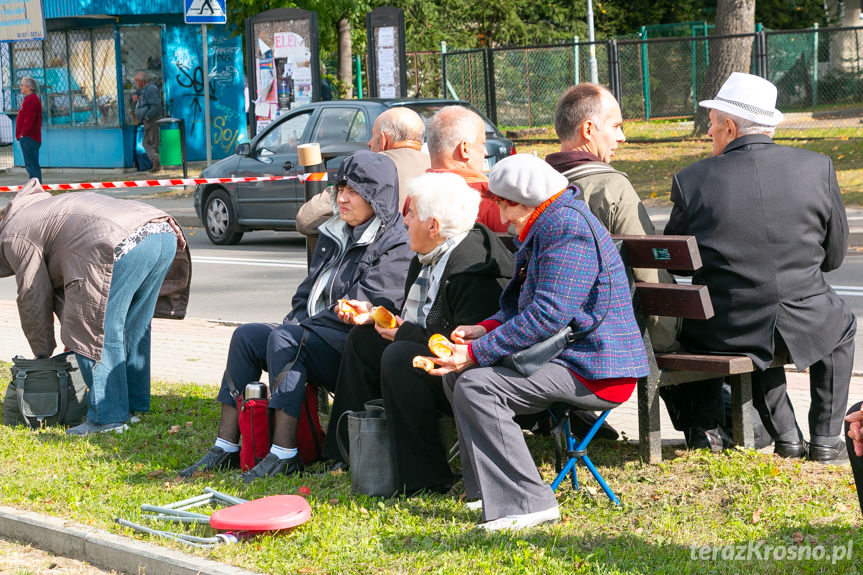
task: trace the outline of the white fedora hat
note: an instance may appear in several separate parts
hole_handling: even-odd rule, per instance
[[[744,119],[766,126],[776,126],[783,120],[783,114],[775,108],[777,96],[777,87],[767,80],[757,76],[745,73],[733,72],[724,83],[714,99],[699,102],[699,106],[706,108],[713,108]]]

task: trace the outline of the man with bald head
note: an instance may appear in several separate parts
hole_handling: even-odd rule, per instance
[[[378,116],[373,125],[371,138],[368,143],[369,150],[387,155],[396,165],[399,184],[399,209],[406,213],[405,201],[407,194],[407,181],[424,173],[430,166],[430,160],[428,155],[420,151],[425,133],[425,125],[421,117],[411,109],[404,107],[395,107],[387,110]],[[296,220],[297,230],[307,236],[317,235],[318,226],[333,216],[333,206],[328,188],[314,197],[300,207]]]
[[[480,191],[483,196],[477,220],[495,232],[506,232],[509,228],[501,220],[496,202],[488,197],[488,178],[481,172],[486,154],[486,136],[485,123],[479,115],[465,107],[453,105],[444,107],[435,114],[429,122],[427,143],[431,162],[431,172],[449,172],[457,174],[464,178],[468,185]]]

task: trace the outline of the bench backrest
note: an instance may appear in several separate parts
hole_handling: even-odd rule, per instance
[[[691,272],[701,268],[702,262],[694,236],[631,236],[617,235],[612,238],[618,243],[621,257],[625,265],[630,268],[655,269],[664,269],[685,272]],[[634,302],[645,315],[667,316],[691,319],[708,319],[715,315],[706,286],[686,285],[666,283],[636,283],[633,298]]]

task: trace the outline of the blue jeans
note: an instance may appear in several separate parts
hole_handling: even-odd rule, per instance
[[[176,254],[177,239],[174,234],[163,233],[150,235],[115,263],[104,319],[104,341],[99,363],[76,353],[83,378],[89,387],[87,420],[94,424],[125,422],[130,418],[130,412],[147,412],[150,407],[150,361],[151,321],[160,288]]]
[[[25,136],[18,140],[22,153],[26,170],[29,178],[37,178],[41,184],[42,179],[41,168],[39,162],[39,151],[41,144],[29,137]]]
[[[299,419],[305,396],[306,379],[329,390],[334,390],[342,355],[312,331],[291,371],[277,382],[276,378],[287,365],[296,358],[304,328],[298,325],[252,323],[239,326],[234,332],[229,348],[226,370],[241,395],[247,383],[257,381],[263,371],[268,371],[271,394],[268,406],[272,409],[280,409]],[[224,377],[217,399],[220,403],[236,407],[236,401],[231,397],[226,378]]]

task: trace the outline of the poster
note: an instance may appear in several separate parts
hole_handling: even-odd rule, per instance
[[[312,101],[312,85],[311,52],[300,35],[293,32],[275,32],[274,37],[273,55],[276,78],[278,110],[286,110]]]
[[[377,77],[378,96],[382,98],[395,98],[397,95],[396,63],[395,30],[394,25],[377,28],[376,78]]]

